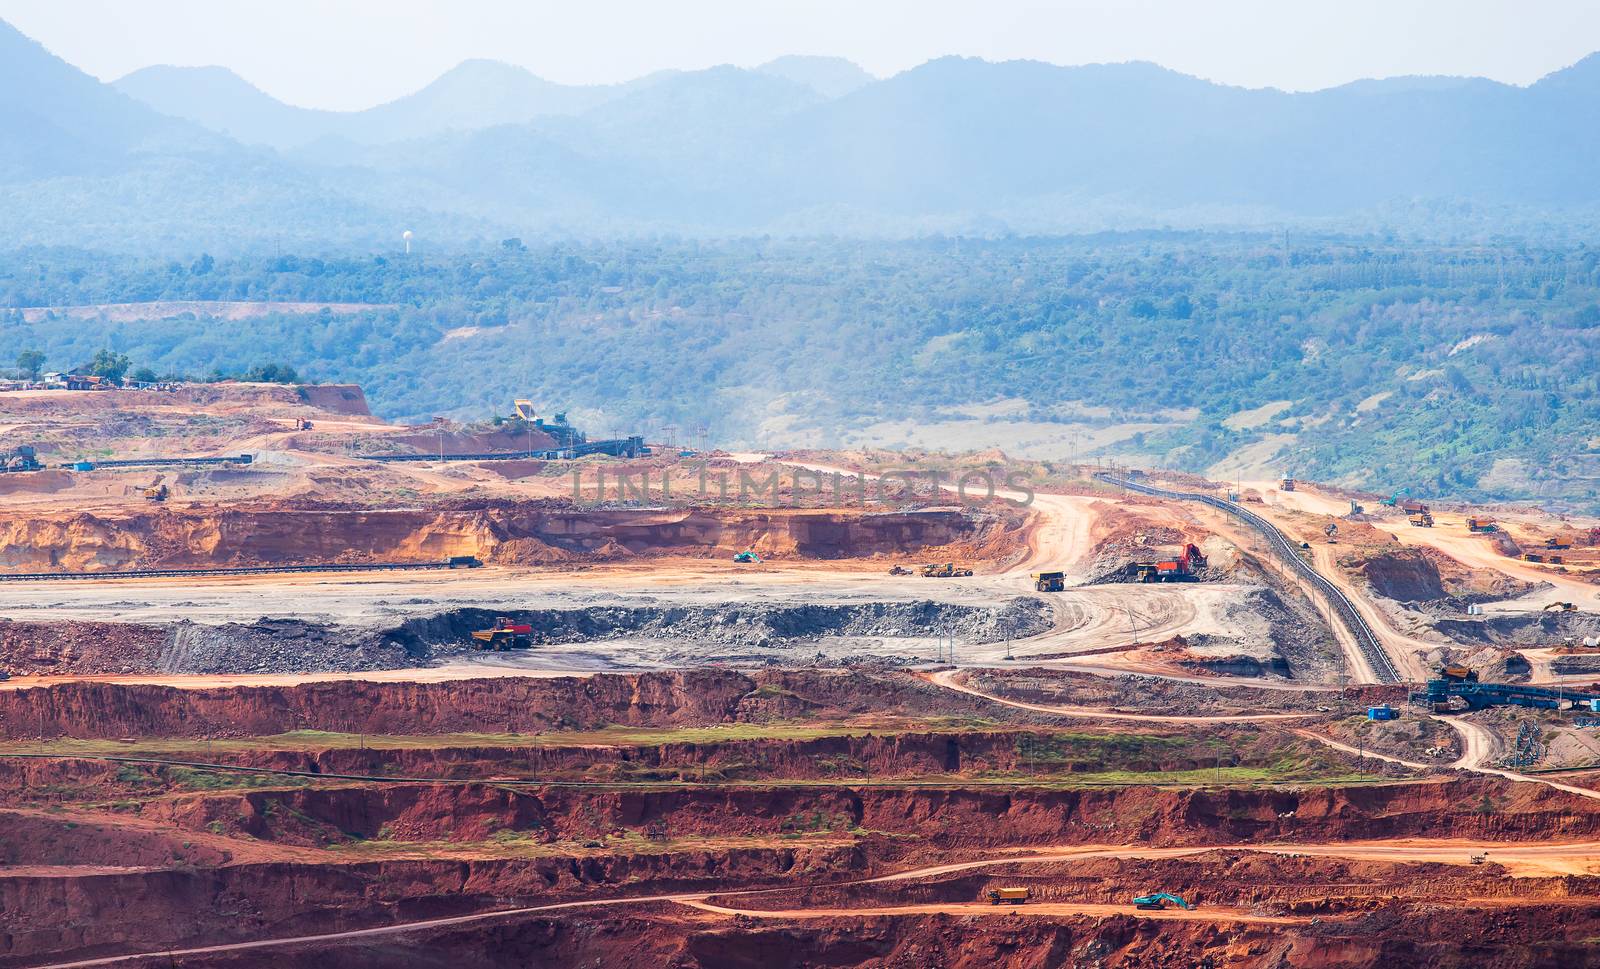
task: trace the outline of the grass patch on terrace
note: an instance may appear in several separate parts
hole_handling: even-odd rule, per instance
[[[201,761],[211,754],[281,750],[311,752],[329,749],[370,749],[377,750],[608,745],[623,746],[686,743],[702,744],[770,739],[799,740],[827,737],[916,732],[966,732],[999,728],[994,721],[972,718],[901,719],[833,722],[791,721],[722,724],[714,726],[658,729],[617,725],[594,730],[545,732],[536,734],[502,733],[453,733],[422,735],[393,735],[301,730],[266,736],[208,739],[184,737],[137,738],[131,741],[65,738],[11,743],[0,752],[70,757],[87,756],[169,757]]]
[[[793,847],[797,841],[817,845],[851,845],[857,836],[831,830],[742,836],[688,836],[655,839],[641,832],[631,830],[621,834],[609,834],[602,838],[545,842],[538,840],[533,832],[498,832],[485,841],[407,841],[384,838],[345,841],[325,846],[328,850],[368,858],[523,858],[652,854],[761,848]]]

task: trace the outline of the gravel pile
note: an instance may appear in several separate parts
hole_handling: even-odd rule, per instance
[[[568,609],[512,610],[460,609],[408,620],[398,626],[377,630],[296,620],[261,619],[255,622],[212,625],[184,622],[156,628],[148,658],[125,657],[124,671],[196,674],[349,672],[426,666],[441,657],[473,651],[471,631],[492,627],[499,614],[533,626],[532,644],[575,644],[632,638],[736,652],[792,650],[830,640],[920,639],[949,634],[966,643],[981,644],[1038,634],[1050,628],[1053,619],[1048,604],[1035,597],[1019,597],[1001,606],[987,607],[923,601],[820,605],[803,602],[714,606],[577,607]]]
[[[249,624],[234,623],[214,626],[184,622],[172,627],[167,642],[156,659],[157,672],[203,674],[254,673],[350,672],[424,665],[401,646],[386,639],[350,629],[295,620],[262,620]]]

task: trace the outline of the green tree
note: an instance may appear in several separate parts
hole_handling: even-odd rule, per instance
[[[131,365],[131,361],[126,354],[117,353],[106,348],[102,348],[95,355],[87,366],[88,372],[93,375],[102,377],[119,384]]]
[[[44,353],[36,349],[30,349],[20,351],[16,358],[16,367],[30,379],[36,379],[40,376],[46,361]]]
[[[270,363],[263,365],[257,365],[241,376],[243,380],[253,382],[284,383],[299,383],[299,376],[293,367],[279,363]]]

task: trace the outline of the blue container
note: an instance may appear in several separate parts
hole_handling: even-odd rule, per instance
[[[1368,709],[1367,714],[1368,721],[1387,721],[1397,719],[1397,712],[1394,708],[1387,706],[1376,706]]]

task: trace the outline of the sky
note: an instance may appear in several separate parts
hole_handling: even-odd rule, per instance
[[[71,63],[106,81],[151,64],[224,65],[282,101],[308,107],[354,111],[414,91],[466,58],[488,58],[515,64],[562,83],[611,83],[665,68],[696,69],[724,63],[753,66],[785,53],[846,56],[881,77],[950,53],[996,60],[1028,58],[1066,65],[1144,60],[1222,83],[1309,91],[1361,78],[1416,74],[1476,75],[1523,85],[1600,49],[1600,2],[1593,0],[858,0],[271,0],[0,0],[0,16]]]

